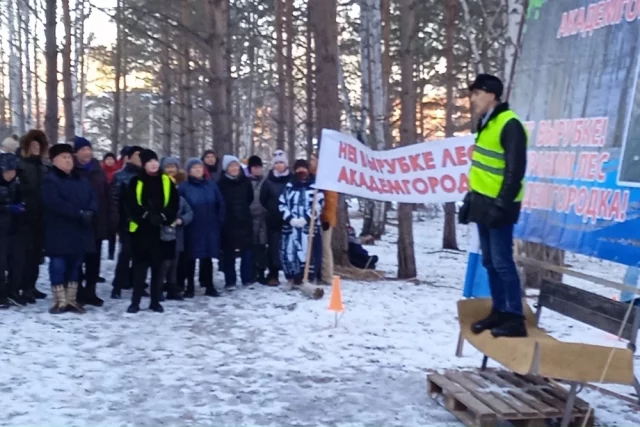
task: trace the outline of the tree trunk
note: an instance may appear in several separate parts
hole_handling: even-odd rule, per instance
[[[446,101],[445,124],[445,136],[450,137],[454,136],[454,118],[453,118],[455,106],[454,89],[456,82],[454,71],[455,62],[454,49],[454,37],[457,9],[457,5],[456,0],[447,0],[444,13],[445,15],[445,30],[446,84]],[[455,203],[445,203],[445,222],[443,232],[443,249],[458,250],[456,231],[456,223],[457,223]]]
[[[30,0],[23,0],[22,6],[23,26],[23,30],[25,45],[24,47],[25,57],[24,61],[26,74],[26,116],[25,125],[28,130],[34,127],[33,117],[33,87],[34,75],[32,71],[31,54],[31,38],[32,36],[30,27],[31,5]]]
[[[5,72],[6,64],[5,59],[4,42],[4,29],[2,21],[0,19],[0,128],[4,129],[9,127],[7,121],[6,115],[6,111],[7,103],[5,82],[6,76]]]
[[[11,121],[13,130],[21,134],[25,132],[25,127],[23,101],[20,101],[23,97],[21,73],[21,67],[19,55],[19,51],[21,47],[19,43],[20,35],[20,27],[17,15],[18,15],[15,2],[19,0],[9,0],[7,6],[9,33],[9,74],[10,96]]]
[[[221,153],[228,153],[232,151],[231,115],[229,109],[228,88],[230,76],[229,71],[229,60],[227,48],[228,26],[228,0],[206,0],[207,21],[209,25],[210,48],[209,55],[210,76],[209,81],[211,92],[212,107],[210,111],[212,122],[213,143],[216,150]]]
[[[122,48],[122,55],[121,59],[122,63],[122,79],[121,102],[121,120],[122,126],[121,141],[124,146],[129,145],[129,128],[128,97],[128,83],[127,79],[128,73],[128,43],[127,29],[123,27]]]
[[[40,51],[39,44],[39,31],[34,31],[33,38],[34,38],[33,47],[33,64],[34,86],[35,117],[36,123],[35,121],[36,128],[41,129],[42,125],[42,121],[39,84],[39,70],[40,66],[39,55]],[[34,12],[34,19],[37,27],[40,22],[40,11],[41,5],[39,0],[36,0],[33,8]]]
[[[286,14],[285,18],[286,22],[287,46],[286,51],[287,89],[287,131],[288,153],[289,160],[292,165],[295,160],[297,155],[296,138],[295,113],[295,98],[294,75],[294,66],[293,49],[295,37],[294,14],[294,4],[293,0],[286,0]]]
[[[116,6],[116,24],[117,28],[115,52],[114,53],[114,67],[115,75],[113,101],[113,123],[111,131],[111,151],[117,153],[119,148],[120,142],[121,112],[121,90],[122,70],[123,20],[123,0],[117,0]]]
[[[506,0],[506,11],[507,15],[506,20],[507,21],[504,54],[504,86],[507,90],[505,91],[507,100],[509,97],[512,78],[515,71],[515,66],[518,48],[525,17],[525,0]]]
[[[315,91],[314,78],[314,65],[312,53],[313,45],[313,41],[311,23],[311,18],[309,15],[311,8],[307,7],[307,12],[306,51],[305,50],[306,72],[306,133],[307,139],[306,150],[307,158],[311,158],[313,150],[314,138],[314,95]]]
[[[369,78],[370,74],[369,36],[370,12],[367,4],[367,0],[361,0],[360,9],[360,27],[359,31],[361,55],[360,63],[361,67],[361,102],[360,125],[360,138],[363,143],[367,140],[367,136],[370,99],[369,101],[370,86],[370,82]]]
[[[276,141],[276,148],[282,150],[285,148],[285,134],[286,120],[285,116],[286,110],[286,93],[285,60],[283,51],[284,19],[285,0],[275,0],[275,19],[276,47],[275,56],[276,61],[278,85],[277,100],[277,111],[276,124],[277,128]]]
[[[392,20],[391,9],[391,0],[381,0],[380,3],[383,27],[382,32],[382,40],[384,48],[382,59],[383,90],[385,103],[385,113],[387,117],[384,124],[385,144],[387,149],[393,148],[394,141],[388,116],[393,109],[393,103],[394,99],[389,82],[392,70],[392,61],[390,53],[391,45],[391,24]]]
[[[56,13],[57,7],[56,0],[46,0],[46,12],[45,41],[47,73],[46,84],[46,98],[45,131],[50,144],[57,144],[58,136],[58,91],[57,60],[58,53],[57,49],[56,32],[57,15]]]
[[[309,0],[309,17],[315,41],[315,53],[316,87],[321,89],[316,94],[317,128],[319,139],[322,128],[333,129],[340,129],[340,104],[338,92],[338,35],[337,12],[337,0]],[[346,201],[342,194],[339,199],[337,226],[333,229],[332,244],[335,266],[349,266],[348,247],[348,236],[346,227],[348,223],[348,215]]]
[[[255,124],[255,113],[256,109],[254,96],[256,76],[255,77],[256,59],[256,50],[255,41],[256,37],[253,35],[249,41],[248,53],[249,71],[249,85],[247,103],[248,104],[244,110],[248,109],[248,116],[243,123],[243,144],[248,155],[251,156],[255,154],[254,132]],[[254,14],[250,13],[250,22],[253,29],[255,19]]]
[[[352,135],[357,135],[359,129],[358,122],[353,110],[350,99],[349,90],[347,86],[342,63],[342,62],[339,56],[339,77],[340,87],[342,94],[342,100],[344,109],[349,125],[349,129]]]
[[[161,74],[162,111],[162,141],[163,152],[165,156],[170,156],[172,153],[172,97],[171,91],[172,89],[171,74],[170,31],[170,27],[168,23],[162,24],[162,31],[161,35],[163,43],[160,76]]]
[[[416,95],[414,65],[416,26],[415,10],[416,0],[400,0],[400,55],[402,82],[400,143],[404,146],[416,143]],[[417,273],[414,246],[413,227],[413,204],[399,204],[398,211],[398,278],[403,279],[415,278]]]
[[[186,35],[180,35],[180,45],[179,72],[178,99],[180,104],[178,117],[179,125],[178,131],[179,133],[179,155],[181,159],[186,159],[189,145],[187,136],[188,132],[187,127],[187,87],[189,84],[188,67],[189,69],[189,43]],[[188,28],[188,21],[189,7],[188,0],[182,0],[181,17],[182,25]]]
[[[63,12],[63,20],[65,31],[65,35],[63,51],[63,72],[62,77],[63,81],[64,97],[63,101],[65,118],[65,137],[67,141],[72,141],[75,135],[75,120],[73,104],[74,100],[72,77],[72,64],[71,60],[72,46],[72,30],[69,0],[62,0]]]

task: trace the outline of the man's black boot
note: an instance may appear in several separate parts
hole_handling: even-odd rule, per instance
[[[503,337],[520,338],[527,337],[527,332],[525,322],[525,318],[521,315],[510,314],[506,314],[506,321],[500,325],[492,328],[491,333],[495,338]]]
[[[490,315],[486,318],[472,324],[471,329],[474,334],[479,334],[487,330],[493,329],[501,325],[505,320],[504,314],[498,311],[493,310]]]

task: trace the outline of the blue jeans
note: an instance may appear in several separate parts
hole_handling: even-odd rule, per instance
[[[488,273],[494,309],[500,312],[523,315],[521,284],[513,257],[513,225],[509,225],[498,228],[491,228],[478,224],[478,228],[482,253],[483,264]]]
[[[80,268],[84,258],[82,254],[80,255],[72,255],[60,257],[50,257],[49,264],[49,270],[50,280],[52,285],[62,285],[71,282],[78,282],[80,277]]]
[[[255,279],[253,260],[253,253],[252,249],[245,249],[238,252],[233,252],[227,251],[223,253],[222,260],[222,268],[225,278],[225,285],[229,286],[236,285],[237,280],[236,265],[236,258],[241,258],[241,266],[240,268],[242,284],[249,284],[254,283]]]

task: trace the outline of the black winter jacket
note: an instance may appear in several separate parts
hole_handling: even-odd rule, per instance
[[[514,201],[521,189],[526,170],[527,152],[527,135],[523,125],[518,119],[512,119],[505,124],[501,134],[501,144],[505,153],[505,166],[504,179],[498,197],[494,199],[472,191],[466,195],[464,205],[461,209],[461,222],[473,222],[487,226],[488,212],[495,206],[499,206],[504,212],[504,218],[503,225],[517,223],[522,203]],[[496,107],[487,121],[488,123],[500,114],[508,110],[510,105],[503,103]],[[481,120],[478,126],[478,135],[486,127]]]
[[[80,165],[76,160],[75,170],[78,175],[88,180],[94,192],[98,205],[98,209],[94,219],[94,234],[97,241],[101,241],[108,238],[110,230],[110,223],[109,219],[111,199],[110,189],[107,180],[106,174],[102,168],[98,160],[92,159],[88,165]]]
[[[287,176],[276,177],[272,171],[270,171],[268,177],[262,185],[260,193],[260,201],[262,205],[266,210],[266,224],[268,229],[274,230],[280,232],[282,228],[283,220],[282,215],[279,209],[279,198],[288,182],[291,181],[292,174],[290,172]]]
[[[115,230],[119,232],[126,232],[128,228],[129,216],[124,201],[124,195],[132,179],[139,176],[142,172],[142,168],[131,163],[128,163],[119,171],[115,173],[111,185],[111,202],[109,207],[110,211],[110,230]]]
[[[29,228],[29,235],[34,238],[29,240],[28,245],[35,252],[42,250],[44,246],[44,209],[42,199],[42,190],[44,179],[47,169],[40,157],[36,156],[22,157],[18,171],[18,177],[20,184],[20,191],[23,203],[25,203],[26,211],[22,218],[21,225]]]
[[[222,174],[218,184],[224,200],[226,212],[226,216],[221,235],[221,247],[223,251],[230,251],[247,249],[252,247],[253,243],[253,219],[251,213],[251,207],[254,197],[253,188],[249,179],[243,173],[236,179],[229,178],[226,174]]]
[[[17,229],[17,225],[21,214],[16,215],[11,213],[9,209],[10,205],[19,203],[20,201],[19,181],[15,178],[9,182],[5,181],[0,173],[0,238],[7,236],[14,235]]]

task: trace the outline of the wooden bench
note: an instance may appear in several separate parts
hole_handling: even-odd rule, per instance
[[[634,307],[629,310],[629,305],[606,298],[562,283],[544,280],[541,287],[537,311],[535,315],[525,303],[525,314],[529,336],[525,338],[493,338],[488,330],[476,336],[470,331],[471,324],[487,316],[491,310],[491,299],[461,300],[458,304],[458,312],[461,331],[456,355],[461,357],[463,344],[466,340],[484,355],[482,369],[486,368],[488,359],[492,359],[519,375],[533,374],[552,379],[567,381],[571,387],[562,426],[567,426],[571,420],[573,406],[578,390],[586,383],[607,383],[633,385],[640,402],[640,384],[634,374],[633,361],[636,340],[640,323],[640,308]],[[627,349],[617,349],[614,353],[604,378],[603,372],[611,355],[611,347],[558,341],[537,326],[543,309],[548,309],[598,329],[617,336],[624,321],[625,326],[620,337],[628,342]]]

